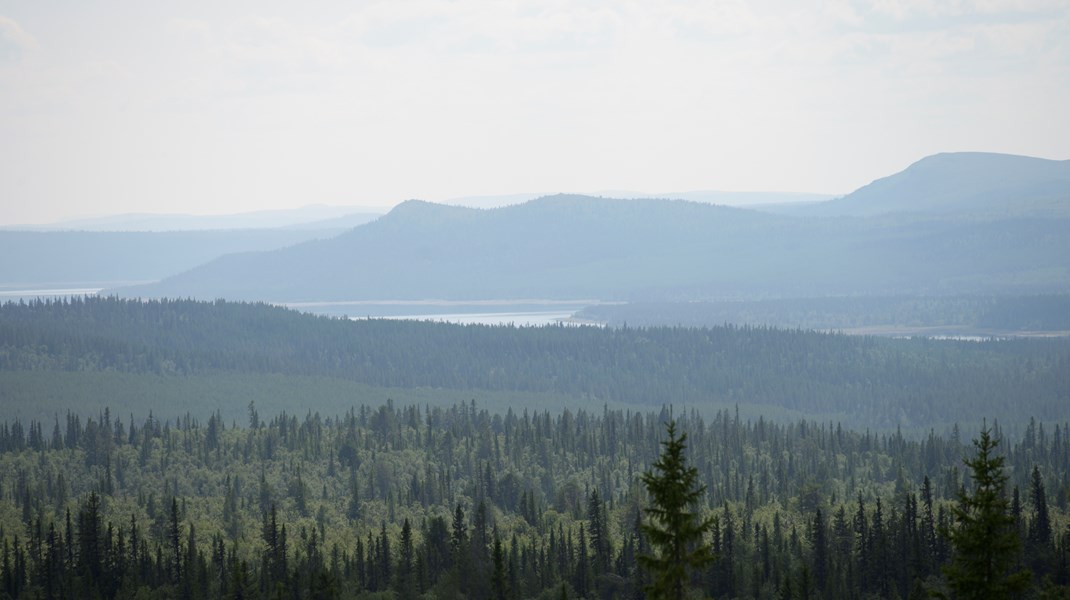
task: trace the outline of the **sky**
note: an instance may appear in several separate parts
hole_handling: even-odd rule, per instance
[[[0,0],[0,225],[129,212],[217,214],[321,204],[384,207],[412,198],[439,201],[462,196],[617,189],[650,192],[702,190],[846,193],[936,152],[991,151],[1070,160],[1070,3],[1065,0],[872,0],[633,1],[400,0],[343,2],[201,1]]]

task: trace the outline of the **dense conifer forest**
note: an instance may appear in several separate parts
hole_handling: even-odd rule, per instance
[[[977,587],[968,547],[1001,548],[994,577],[1028,597],[1063,598],[1070,592],[1070,428],[1066,420],[1070,383],[1070,345],[1064,340],[949,341],[883,339],[761,327],[672,328],[496,327],[318,317],[263,304],[84,299],[0,306],[0,398],[0,596],[16,598],[640,598],[660,585],[697,597],[779,599],[919,598]],[[651,541],[651,505],[682,494],[696,514],[685,586],[642,569],[665,543]],[[120,409],[29,411],[69,388],[103,407],[113,398]],[[659,463],[689,475],[688,491],[651,493]],[[673,461],[661,460],[668,422],[687,440]],[[215,410],[199,410],[210,389],[221,395]],[[507,401],[490,407],[471,400],[480,392]],[[999,542],[973,525],[998,521]],[[404,403],[375,396],[392,391],[408,394]],[[976,459],[978,434],[990,446]]]
[[[39,400],[40,384],[20,386],[18,378],[53,372],[79,386],[70,374],[126,374],[127,394],[146,398],[138,416],[153,408],[154,390],[193,377],[226,379],[237,375],[324,379],[399,390],[427,389],[555,396],[589,407],[605,404],[654,407],[665,402],[718,408],[743,404],[772,415],[831,419],[853,428],[923,433],[931,426],[942,432],[957,422],[979,428],[982,417],[997,418],[1010,430],[1018,432],[1030,418],[1063,420],[1070,401],[1070,339],[1023,339],[979,342],[917,339],[885,339],[763,327],[727,326],[708,328],[653,327],[647,328],[467,326],[439,323],[318,317],[264,304],[181,301],[126,301],[109,297],[0,306],[0,373],[9,383],[5,404],[24,417]],[[318,411],[315,397],[287,398]],[[284,408],[276,399],[266,398],[260,404]],[[154,375],[152,386],[133,375]],[[84,388],[94,388],[96,379],[86,376]]]
[[[644,302],[592,305],[579,311],[576,317],[615,325],[648,326],[680,325],[694,327],[708,327],[731,323],[765,324],[774,326],[825,330],[876,329],[882,327],[893,332],[897,329],[924,328],[935,332],[946,331],[980,335],[1004,336],[1024,332],[1070,332],[1070,294],[1049,294],[1026,296],[948,296],[926,297],[902,296],[867,296],[724,301]]]
[[[650,499],[640,479],[658,457],[670,409],[651,412],[567,410],[559,414],[525,410],[495,414],[467,402],[447,408],[362,406],[331,418],[312,413],[265,416],[250,404],[247,422],[235,427],[216,416],[134,422],[105,413],[83,419],[71,414],[52,423],[7,422],[0,429],[0,586],[7,597],[344,598],[640,598],[648,577],[636,561],[651,550],[641,528]],[[910,440],[900,435],[851,432],[833,423],[745,421],[733,411],[721,411],[709,420],[696,413],[676,414],[677,430],[687,435],[686,457],[705,489],[696,507],[713,525],[703,539],[717,559],[690,577],[691,589],[713,598],[914,598],[949,588],[941,567],[952,563],[957,510],[975,485],[963,460],[974,455],[968,432]],[[1070,530],[1068,524],[1070,441],[1068,425],[1032,422],[1018,440],[992,431],[1001,458],[1015,564],[1029,572],[1028,589],[1055,598],[1070,593]]]

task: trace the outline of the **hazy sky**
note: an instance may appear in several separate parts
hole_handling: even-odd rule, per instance
[[[1063,0],[704,1],[410,1],[360,2],[0,0],[0,223],[39,222],[72,216],[125,212],[233,212],[319,203],[388,206],[408,198],[435,200],[468,195],[613,189],[651,191],[712,189],[844,193],[938,151],[978,150],[1070,159],[1070,2]]]

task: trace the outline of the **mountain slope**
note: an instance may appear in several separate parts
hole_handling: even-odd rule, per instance
[[[794,218],[683,201],[621,200],[561,195],[489,211],[409,201],[378,220],[331,239],[314,241],[277,251],[229,255],[153,285],[117,290],[121,295],[215,298],[278,301],[328,300],[582,298],[629,299],[894,293],[1044,292],[1070,290],[1070,238],[1063,220],[1022,218],[995,220]]]
[[[119,282],[157,280],[229,253],[273,249],[299,243],[324,235],[320,230],[247,229],[241,230],[150,232],[22,231],[0,231],[0,287],[17,288],[78,284],[93,287],[100,285],[115,285]]]
[[[702,246],[720,245],[771,219],[755,213],[683,202],[613,200],[572,196],[554,196],[500,209],[481,210],[411,201],[401,204],[383,218],[332,239],[303,244],[284,251],[226,256],[205,266],[135,292],[156,295],[184,294],[279,300],[446,297],[450,298],[533,297],[589,297],[629,287],[630,272],[646,263],[666,264],[670,258],[702,250]],[[686,259],[659,276],[664,284],[688,280],[679,273],[690,261]],[[547,292],[546,280],[555,282]]]
[[[809,207],[809,215],[870,216],[893,213],[968,214],[980,216],[1070,216],[1070,160],[1059,161],[1013,155],[971,152],[938,154],[924,158],[898,173],[875,181],[846,196]]]

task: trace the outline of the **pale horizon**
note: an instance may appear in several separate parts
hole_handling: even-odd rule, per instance
[[[187,3],[173,7],[137,3],[52,5],[0,1],[0,225],[35,224],[130,213],[220,215],[324,205],[385,209],[411,198],[443,203],[456,198],[619,189],[659,195],[661,190],[767,191],[841,196],[932,154],[965,151],[992,152],[1065,160],[1070,152],[1070,5],[1049,0],[971,3],[907,0],[860,2],[573,3],[386,2],[328,3],[313,11],[285,3]]]

